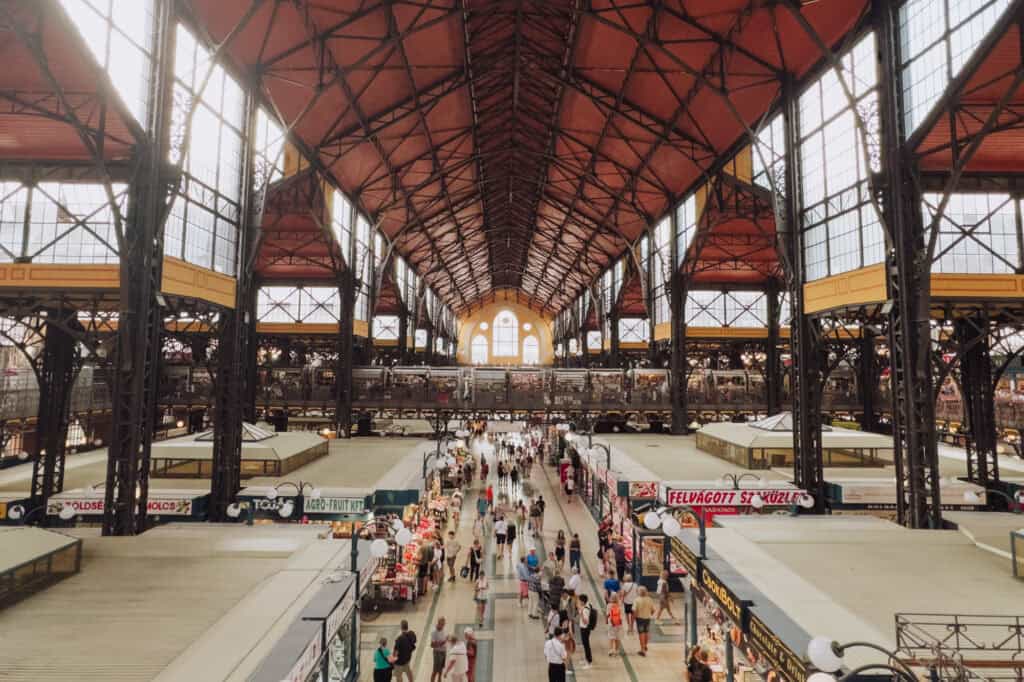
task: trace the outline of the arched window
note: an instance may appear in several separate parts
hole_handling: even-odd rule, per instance
[[[539,364],[539,343],[536,336],[530,335],[523,340],[522,361],[524,365],[534,365]]]
[[[571,338],[568,343],[568,352],[571,354],[575,354],[578,350],[578,343],[575,338]]]
[[[488,340],[482,335],[477,335],[472,339],[471,346],[471,362],[474,364],[486,364],[488,361]]]
[[[505,310],[498,313],[493,324],[493,354],[497,357],[515,357],[519,354],[518,331],[518,319],[512,311]]]

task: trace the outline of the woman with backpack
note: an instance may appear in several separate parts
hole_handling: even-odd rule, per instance
[[[624,617],[624,613],[617,593],[613,593],[609,599],[606,620],[608,626],[609,648],[609,656],[621,655],[621,651],[622,629]]]

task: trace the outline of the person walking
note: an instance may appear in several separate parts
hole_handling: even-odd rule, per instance
[[[518,489],[520,475],[519,472],[519,467],[514,463],[510,466],[510,470],[509,474],[511,485],[513,492]]]
[[[580,594],[581,588],[581,579],[578,566],[572,568],[572,572],[565,586],[566,592],[575,599],[576,595]]]
[[[483,550],[479,539],[475,539],[470,549],[469,558],[469,564],[470,570],[469,579],[475,581],[479,576],[480,568],[483,561]]]
[[[626,559],[625,548],[621,536],[616,536],[612,544],[611,548],[614,554],[615,570],[618,578],[621,582],[624,576],[626,567]]]
[[[494,490],[492,484],[488,484],[486,491],[486,499],[488,508],[493,508],[494,500]]]
[[[672,611],[669,581],[669,574],[667,570],[663,570],[657,583],[658,611],[655,617],[658,621],[662,619],[662,613],[667,610],[672,622],[676,619]]]
[[[464,631],[465,644],[467,652],[468,665],[467,682],[475,682],[475,673],[478,644],[473,628],[466,628]]]
[[[641,585],[638,589],[638,595],[633,606],[633,613],[636,623],[636,630],[638,634],[640,646],[639,656],[647,656],[650,627],[651,620],[653,617],[655,610],[654,600],[650,597],[646,588]]]
[[[606,621],[608,626],[609,648],[609,656],[620,655],[621,649],[623,614],[618,594],[614,592],[608,600],[608,610],[606,616]]]
[[[488,503],[486,493],[478,497],[476,505],[477,510],[479,519],[485,519],[488,508]]]
[[[400,635],[395,639],[394,648],[394,653],[395,657],[394,666],[394,672],[397,682],[403,682],[403,678],[407,677],[409,682],[415,682],[411,668],[411,661],[413,653],[416,648],[416,643],[417,639],[415,633],[409,630],[409,626],[408,621],[403,619],[400,624]]]
[[[447,664],[445,669],[444,676],[454,682],[467,682],[469,667],[468,654],[466,646],[455,634],[449,636],[448,641]]]
[[[569,543],[569,563],[570,569],[575,569],[579,572],[581,565],[581,542],[578,533],[573,533],[572,537]]]
[[[565,486],[566,492],[566,496],[567,504],[572,504],[573,500],[573,496],[575,489],[575,482],[574,478],[569,477],[571,478],[567,478]]]
[[[392,679],[393,669],[393,665],[395,658],[387,648],[387,638],[381,637],[378,642],[378,646],[374,654],[374,663],[373,682],[390,682]]]
[[[566,554],[566,538],[564,530],[559,529],[556,537],[555,558],[559,565],[560,569],[564,569],[565,558]]]
[[[474,592],[474,601],[476,602],[477,620],[478,627],[483,627],[489,589],[489,584],[485,571],[480,571],[479,576],[475,583]]]
[[[497,554],[498,558],[502,558],[505,553],[508,526],[503,516],[498,516],[494,526],[497,549]]]
[[[448,540],[445,546],[445,558],[449,572],[449,582],[456,582],[456,569],[455,567],[457,556],[461,550],[461,544],[457,541],[454,531],[449,531],[448,536]]]
[[[544,517],[546,509],[546,502],[543,497],[543,495],[538,495],[537,503],[539,511],[538,522],[539,520],[539,525],[538,532],[543,533],[544,527]]]
[[[526,556],[520,558],[520,562],[516,566],[516,572],[519,583],[519,606],[522,607],[529,597],[529,593],[530,571],[526,561]]]
[[[541,606],[541,601],[542,589],[541,576],[539,572],[531,570],[529,578],[528,616],[532,619],[538,619],[542,616],[540,612]]]
[[[627,572],[622,583],[620,593],[622,598],[622,602],[627,620],[627,634],[634,634],[635,618],[633,614],[633,609],[634,603],[637,597],[637,585],[633,581],[633,575]]]
[[[548,682],[566,682],[566,669],[567,653],[564,645],[561,640],[561,633],[556,633],[556,635],[548,638],[544,645],[544,655],[548,665]]]
[[[510,558],[513,554],[513,546],[517,537],[517,529],[514,517],[510,515],[506,520],[507,529],[506,536],[506,543]]]
[[[593,663],[593,659],[590,640],[591,634],[597,625],[597,610],[589,602],[589,597],[585,594],[580,594],[579,599],[581,604],[579,624],[580,634],[584,651],[584,656],[585,662],[582,668],[589,669]]]
[[[446,649],[448,636],[445,630],[446,620],[443,616],[437,620],[435,628],[431,633],[430,645],[432,650],[432,670],[430,682],[442,682],[443,678],[446,659]]]
[[[603,585],[605,592],[605,597],[606,601],[610,601],[612,596],[618,594],[621,589],[621,584],[614,574],[610,574],[605,580]]]
[[[687,666],[688,678],[690,682],[711,682],[713,675],[708,663],[708,654],[700,647],[695,647],[692,651]]]
[[[542,514],[538,503],[535,500],[530,506],[529,514],[532,533],[534,538],[538,537],[540,532],[541,518]]]

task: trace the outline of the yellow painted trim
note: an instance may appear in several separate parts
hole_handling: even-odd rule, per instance
[[[884,264],[878,264],[804,284],[804,312],[809,314],[844,306],[884,302],[887,298],[887,288]]]
[[[261,322],[257,324],[257,333],[265,334],[322,335],[336,335],[338,332],[338,323],[273,323]]]
[[[968,274],[936,273],[931,275],[931,295],[933,299],[962,298],[979,300],[992,299],[1024,299],[1024,275],[1008,274]]]
[[[667,340],[671,339],[671,322],[663,322],[655,325],[654,332],[654,341]]]
[[[376,347],[398,347],[398,339],[381,339],[373,338],[373,345]]]
[[[369,337],[369,326],[368,322],[361,320],[353,320],[353,335],[365,338]]]
[[[768,328],[713,327],[703,327],[689,326],[685,329],[687,338],[768,338]]]
[[[648,342],[619,342],[620,350],[642,350],[648,348]]]
[[[233,277],[219,273],[170,257],[164,257],[161,287],[162,292],[169,294],[204,300],[228,308],[235,308],[236,281]]]
[[[60,264],[38,263],[0,263],[0,288],[14,288],[104,289],[118,289],[120,284],[119,264]]]

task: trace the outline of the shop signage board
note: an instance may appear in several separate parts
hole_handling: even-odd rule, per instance
[[[671,553],[676,562],[684,568],[689,576],[694,577],[699,577],[699,567],[697,555],[684,543],[676,538],[671,538]]]
[[[50,499],[47,508],[47,514],[51,516],[59,514],[63,506],[70,506],[78,516],[100,515],[104,513],[105,500],[101,498],[84,498],[68,498]],[[147,514],[163,516],[191,516],[193,509],[193,500],[186,498],[176,498],[154,499],[147,500]]]
[[[757,654],[787,682],[804,682],[809,675],[808,666],[801,657],[794,652],[766,625],[760,619],[756,614],[751,613],[749,623],[747,642],[753,647]]]
[[[361,514],[366,511],[365,498],[361,497],[305,497],[303,508],[305,514]]]
[[[708,567],[706,563],[702,563],[702,568],[700,572],[699,583],[702,588],[712,596],[722,609],[726,616],[742,629],[746,629],[749,601],[740,598],[721,581]]]
[[[684,505],[696,507],[716,506],[729,507],[750,507],[755,496],[760,496],[766,507],[779,506],[790,506],[798,504],[807,493],[800,489],[744,489],[736,490],[715,488],[705,489],[668,489],[665,494],[667,506],[679,506]]]
[[[659,484],[655,481],[631,481],[629,484],[629,497],[633,499],[656,499],[658,495],[658,490]]]
[[[294,665],[288,675],[283,678],[282,682],[306,682],[312,672],[318,668],[319,663],[322,651],[321,640],[321,635],[318,633],[316,637],[311,641]]]

